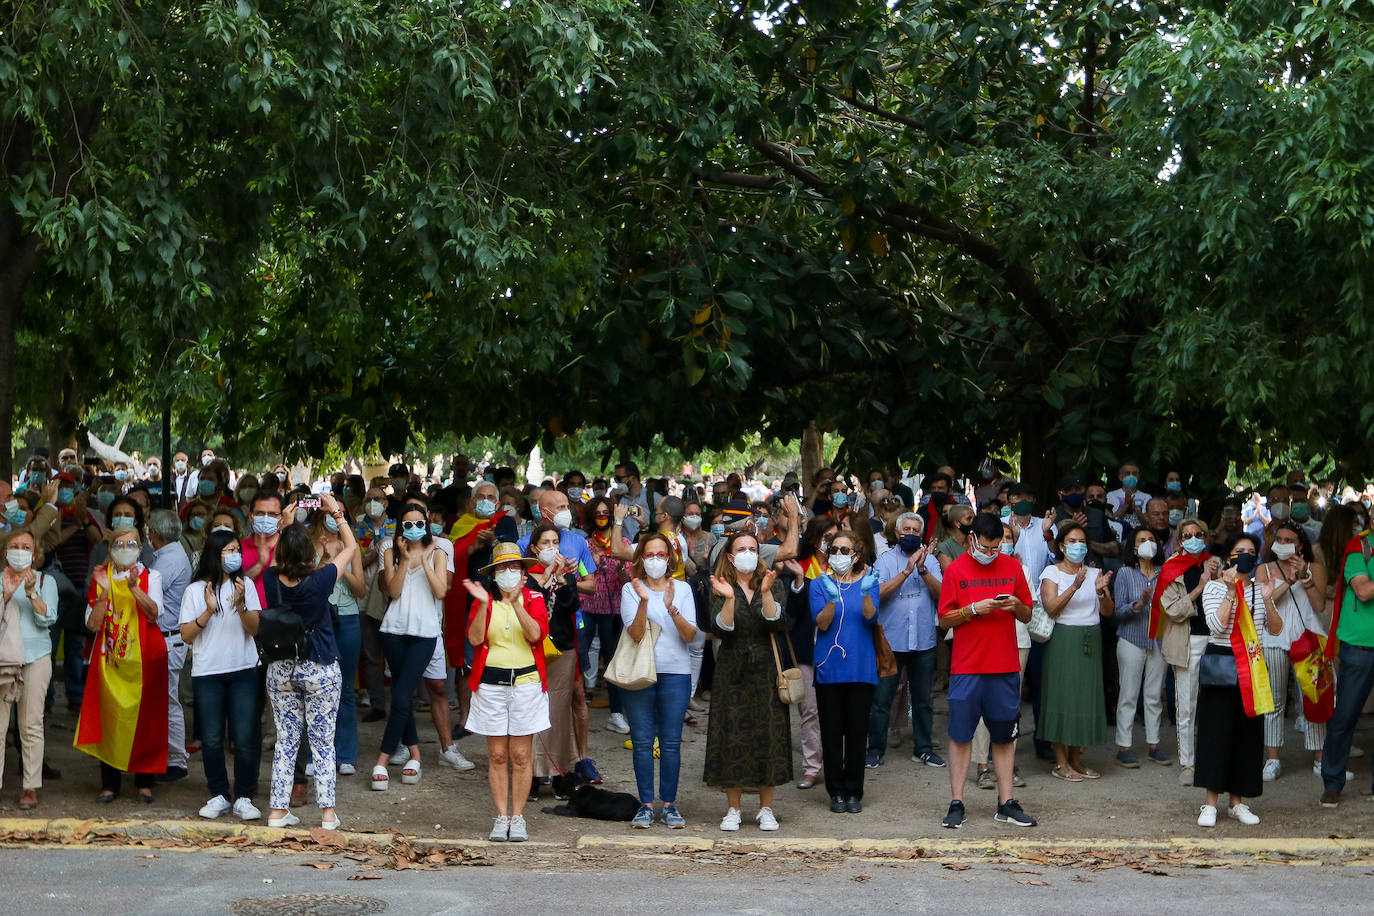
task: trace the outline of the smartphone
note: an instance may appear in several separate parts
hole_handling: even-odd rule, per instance
[[[322,503],[320,497],[316,496],[303,496],[297,500],[297,507],[303,509],[310,510],[319,509]]]
[[[1000,594],[996,595],[994,600],[1001,601],[1010,600],[1013,596],[1010,594]]]

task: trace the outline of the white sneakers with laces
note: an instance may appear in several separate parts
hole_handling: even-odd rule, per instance
[[[1215,827],[1218,813],[1215,806],[1205,804],[1200,807],[1200,811],[1197,821],[1197,826],[1208,828]]]
[[[200,809],[199,814],[202,818],[211,819],[216,818],[233,807],[229,801],[222,795],[218,795],[206,801],[208,802]]]
[[[779,824],[770,807],[762,807],[757,814],[755,818],[761,830],[766,831],[777,831],[779,828]]]
[[[251,800],[246,797],[241,797],[234,802],[232,811],[244,821],[256,820],[261,817],[261,812],[252,804]]]
[[[1252,826],[1260,823],[1259,817],[1253,813],[1249,807],[1243,803],[1227,809],[1229,816],[1243,824]]]
[[[475,764],[466,758],[459,750],[456,743],[440,751],[440,758],[442,762],[458,770],[463,771],[470,770],[475,768]]]
[[[720,830],[728,832],[735,832],[740,829],[741,821],[741,814],[739,810],[735,808],[729,808],[726,814],[720,823]]]
[[[629,734],[630,730],[625,716],[621,713],[611,713],[605,725],[606,730],[622,734]]]
[[[1281,766],[1280,761],[1276,758],[1270,758],[1265,760],[1262,771],[1262,781],[1271,782],[1277,779],[1281,771]]]

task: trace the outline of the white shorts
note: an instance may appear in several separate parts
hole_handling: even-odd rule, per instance
[[[434,653],[423,673],[423,679],[446,679],[447,675],[446,657],[442,634],[436,641]]]
[[[518,736],[533,735],[551,728],[548,696],[539,682],[511,687],[483,683],[473,692],[465,727],[471,732],[487,736]]]

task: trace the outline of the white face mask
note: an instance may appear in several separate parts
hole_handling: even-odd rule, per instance
[[[852,555],[832,555],[829,559],[829,565],[832,570],[842,575],[848,573],[852,565],[853,559]]]
[[[1156,541],[1152,540],[1141,543],[1137,549],[1138,556],[1144,559],[1153,559],[1157,556],[1158,550],[1158,545]]]
[[[645,574],[652,579],[657,579],[661,578],[666,574],[668,566],[668,562],[666,558],[651,557],[644,560],[644,566]]]
[[[752,550],[740,550],[732,556],[731,560],[734,567],[739,573],[748,575],[754,572],[758,566],[759,556],[757,552]]]
[[[375,499],[367,502],[366,511],[369,517],[374,518],[381,518],[385,510],[385,503]]]
[[[699,515],[686,515],[683,519],[684,526],[690,530],[698,530],[702,523],[702,517]]]
[[[6,561],[9,567],[17,572],[25,572],[32,566],[33,554],[31,550],[15,548],[6,549]]]
[[[538,557],[541,564],[547,568],[552,566],[558,558],[558,548],[554,547],[550,547],[539,550]]]
[[[109,554],[115,566],[121,569],[126,569],[132,566],[138,558],[140,550],[136,547],[118,547],[110,550]]]
[[[507,592],[515,590],[520,584],[523,578],[523,574],[521,570],[513,569],[504,569],[496,572],[494,576],[495,582],[500,589]]]
[[[208,467],[214,459],[214,455],[204,455],[201,459],[202,466]]]
[[[1288,519],[1290,512],[1290,508],[1288,504],[1284,503],[1277,503],[1272,507],[1271,514],[1273,519],[1282,521]]]
[[[179,473],[184,473],[187,468],[187,464],[186,460],[178,460],[174,462],[174,469]]]
[[[572,512],[568,509],[563,509],[556,513],[553,518],[554,524],[560,529],[569,529],[572,523]]]
[[[1280,560],[1287,560],[1296,554],[1298,545],[1289,543],[1276,543],[1273,547],[1273,551],[1276,558]]]
[[[989,553],[985,553],[980,545],[974,543],[969,551],[977,562],[983,565],[991,564],[997,555],[996,551]]]

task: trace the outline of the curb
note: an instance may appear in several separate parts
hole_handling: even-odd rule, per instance
[[[713,839],[693,836],[669,837],[583,835],[573,844],[532,841],[517,846],[552,851],[617,851],[645,855],[709,852],[728,854],[819,855],[964,861],[1029,856],[1064,858],[1138,854],[1196,858],[1198,862],[1224,860],[1235,861],[1353,859],[1374,860],[1374,839],[1320,837],[1250,838],[1177,837],[1151,841],[1096,838],[1065,840],[1059,839],[934,840],[927,838],[866,839],[806,838]],[[0,818],[0,833],[11,841],[71,841],[94,840],[142,842],[153,840],[200,843],[243,837],[251,844],[271,846],[287,841],[315,841],[311,830],[298,828],[271,828],[262,825],[185,820],[82,820],[74,818]],[[517,848],[483,839],[439,838],[339,830],[330,835],[344,842],[322,846],[358,844],[381,850],[390,849],[399,839],[409,846],[477,848]]]

